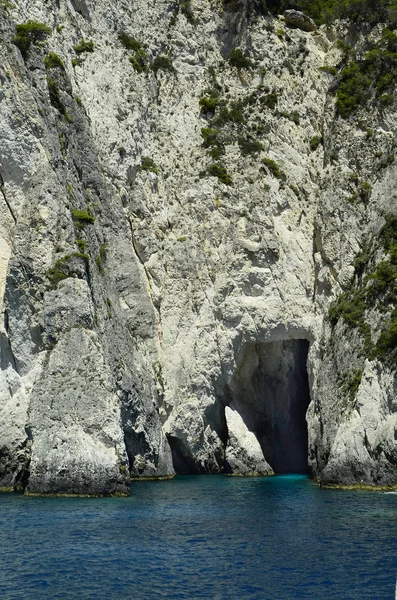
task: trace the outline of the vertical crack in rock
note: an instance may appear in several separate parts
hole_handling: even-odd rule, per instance
[[[7,199],[4,189],[4,185],[0,174],[0,191],[2,195],[6,205],[15,224],[16,224],[17,220],[15,215],[10,204]]]

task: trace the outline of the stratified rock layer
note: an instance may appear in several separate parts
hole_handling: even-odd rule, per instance
[[[121,0],[21,1],[8,9],[0,8],[0,486],[34,493],[126,493],[130,477],[170,477],[175,470],[188,473],[267,472],[251,435],[255,435],[271,468],[275,453],[286,451],[280,437],[271,437],[269,423],[280,423],[293,433],[291,390],[305,385],[311,400],[306,415],[310,467],[315,476],[326,483],[397,483],[397,400],[395,370],[370,355],[364,356],[357,329],[350,329],[342,319],[331,325],[327,315],[331,303],[351,279],[357,255],[385,224],[384,214],[396,212],[394,148],[397,116],[393,105],[342,119],[336,115],[331,79],[320,67],[339,65],[343,56],[336,39],[346,34],[341,24],[315,31],[283,30],[284,19],[224,11],[221,2],[194,2],[180,11],[178,3]],[[40,43],[32,43],[24,58],[13,41],[16,25],[30,19],[45,23],[53,30]],[[380,316],[374,311],[366,313],[375,341],[379,335]],[[248,437],[256,447],[253,460],[242,439]],[[307,403],[302,403],[296,420],[304,424]],[[231,427],[231,410],[246,429]],[[51,50],[63,61],[44,60]],[[364,36],[355,32],[358,48]],[[380,247],[376,255],[380,262],[384,253]]]

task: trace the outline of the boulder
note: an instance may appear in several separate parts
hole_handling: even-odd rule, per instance
[[[312,19],[302,12],[292,9],[284,11],[285,22],[287,26],[294,28],[298,28],[304,31],[309,32],[316,31],[317,27],[315,23]]]

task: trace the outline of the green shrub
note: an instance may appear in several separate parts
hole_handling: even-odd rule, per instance
[[[320,71],[324,72],[333,76],[336,76],[338,72],[336,68],[332,66],[329,66],[325,65],[325,66],[318,67]]]
[[[158,70],[163,70],[167,71],[174,72],[174,68],[172,63],[168,56],[164,55],[160,55],[155,58],[151,65],[151,69],[157,74]]]
[[[391,214],[387,214],[385,217],[385,223],[381,229],[379,235],[383,248],[389,253],[394,244],[397,243],[397,215]]]
[[[125,49],[130,50],[138,51],[143,50],[143,48],[140,42],[136,39],[130,36],[126,33],[125,32],[121,32],[118,36],[119,40]]]
[[[31,41],[27,38],[23,36],[17,35],[12,39],[12,43],[16,46],[17,46],[21,53],[24,59],[26,59],[29,50],[31,45]]]
[[[310,143],[310,147],[311,151],[315,151],[322,142],[322,137],[323,136],[319,135],[311,138]]]
[[[79,57],[77,58],[73,58],[71,61],[73,68],[77,67],[75,66],[80,66],[84,63],[84,59],[83,59]]]
[[[73,209],[72,211],[73,219],[76,225],[80,228],[84,225],[87,224],[93,224],[95,221],[95,217],[91,215],[87,212],[82,210],[77,209]]]
[[[7,11],[10,9],[14,8],[16,6],[9,0],[0,0],[0,9],[6,10]]]
[[[272,93],[262,96],[259,101],[262,105],[274,110],[275,107],[278,101],[278,97],[276,93],[272,91]]]
[[[288,112],[284,111],[282,111],[278,112],[279,115],[293,122],[297,125],[301,124],[300,123],[300,118],[299,114],[295,111]]]
[[[363,373],[363,369],[358,369],[353,371],[344,385],[343,390],[349,394],[349,399],[351,403],[353,402],[358,390],[361,383]]]
[[[376,270],[369,276],[370,284],[367,290],[367,299],[371,301],[372,304],[381,296],[390,291],[392,284],[397,281],[397,267],[387,260],[382,260],[377,266]]]
[[[220,108],[218,114],[214,120],[214,124],[218,126],[223,126],[230,122],[237,124],[243,124],[245,119],[244,118],[244,104],[242,100],[238,100],[231,103],[228,109],[226,102],[222,101],[220,103]]]
[[[354,263],[355,275],[348,288],[331,305],[329,311],[329,318],[333,328],[340,318],[351,328],[357,329],[363,341],[363,352],[366,357],[379,360],[395,369],[397,368],[397,311],[395,307],[390,316],[383,320],[381,324],[381,333],[375,345],[371,338],[371,330],[366,321],[366,311],[376,308],[379,314],[390,313],[390,308],[397,305],[397,217],[393,215],[387,215],[385,224],[380,231],[378,236],[370,243],[366,243]],[[370,267],[374,264],[379,246],[378,239],[389,256],[378,262],[371,272]],[[364,276],[365,271],[370,273]]]
[[[280,168],[279,166],[275,161],[271,159],[266,157],[267,158],[262,158],[262,162],[276,178],[284,180],[286,178],[284,173]]]
[[[228,174],[225,167],[216,163],[212,163],[207,169],[207,171],[209,175],[217,177],[219,181],[227,185],[231,185],[232,183],[232,178],[230,174]]]
[[[210,149],[210,154],[213,160],[217,160],[225,154],[225,148],[223,143],[219,141],[218,136],[220,132],[218,129],[206,128],[201,128],[201,134],[203,138],[203,146]]]
[[[60,68],[64,69],[64,65],[62,60],[57,54],[53,52],[49,52],[49,54],[45,57],[44,61],[46,69],[56,68]]]
[[[95,51],[94,50],[94,42],[81,39],[79,43],[77,45],[73,46],[73,50],[78,54],[86,53]]]
[[[335,302],[330,305],[329,312],[329,318],[333,327],[337,322],[341,317],[349,327],[357,327],[359,324],[364,322],[364,317],[366,309],[365,294],[365,290],[351,287],[340,295]]]
[[[104,271],[103,263],[106,256],[106,244],[102,246],[101,246],[99,255],[96,256],[95,261],[99,271],[103,275]]]
[[[60,97],[58,88],[55,81],[51,76],[47,76],[47,83],[49,92],[50,102],[52,106],[58,110],[60,114],[64,116],[69,123],[71,119],[66,110],[66,108],[62,101]]]
[[[391,106],[394,104],[395,96],[392,94],[384,94],[380,96],[379,99],[380,104],[384,107]]]
[[[183,0],[185,1],[180,1],[180,10],[183,15],[184,15],[188,22],[194,25],[195,23],[194,13],[193,12],[190,0]]]
[[[362,72],[358,64],[353,61],[341,71],[341,79],[336,94],[336,106],[338,114],[342,117],[346,118],[356,111],[359,106],[365,103],[369,96],[369,91],[371,83],[369,76]]]
[[[360,200],[365,203],[366,205],[369,200],[372,193],[372,188],[369,182],[363,180],[359,182],[358,187],[358,193]]]
[[[69,266],[71,259],[76,258],[83,260],[88,272],[89,266],[89,255],[79,252],[75,252],[70,254],[63,257],[55,262],[54,266],[47,270],[46,275],[51,284],[55,288],[59,282],[73,275],[74,273],[73,269]]]
[[[154,172],[152,173],[158,174],[158,169],[152,158],[148,157],[143,157],[142,160],[141,164],[140,171],[145,171]]]
[[[239,137],[238,142],[241,152],[243,156],[252,155],[256,155],[264,149],[263,145],[255,139]]]
[[[206,128],[202,128],[201,130],[201,134],[204,140],[203,144],[205,147],[209,147],[215,143],[220,132],[218,129]]]
[[[29,20],[23,24],[16,24],[16,34],[27,38],[33,43],[44,40],[47,36],[51,34],[51,28],[40,22]]]
[[[77,241],[77,245],[81,253],[84,253],[86,248],[86,242],[82,239],[78,239]]]
[[[129,57],[130,62],[138,73],[142,73],[146,71],[147,71],[147,56],[145,51],[141,48],[135,52],[133,56]]]
[[[145,51],[140,42],[136,39],[130,36],[124,32],[121,32],[118,36],[121,43],[127,50],[134,50],[134,55],[129,57],[129,61],[133,66],[135,70],[139,73],[145,72],[147,69],[147,56]]]
[[[29,20],[23,24],[17,24],[15,28],[17,35],[12,39],[12,43],[18,47],[23,57],[26,58],[32,43],[35,44],[44,40],[47,36],[51,34],[51,28],[42,23],[33,20]]]
[[[374,357],[391,366],[395,371],[397,368],[397,310],[395,307],[388,322],[382,330],[375,347]]]
[[[325,23],[329,23],[336,19],[348,19],[359,22],[364,21],[373,25],[380,22],[384,22],[393,17],[393,8],[395,13],[396,4],[394,0],[259,0],[251,5],[250,11],[265,14],[270,11],[274,13],[280,13],[287,9],[291,8],[301,10],[313,18],[318,25]],[[247,6],[235,0],[224,0],[224,4],[234,10],[242,10],[242,6]]]
[[[249,69],[253,67],[252,61],[246,56],[245,56],[240,48],[233,48],[230,53],[229,58],[229,62],[231,66],[240,69]]]
[[[203,97],[199,100],[199,104],[201,107],[203,112],[206,113],[214,113],[217,107],[218,103],[218,97]]]

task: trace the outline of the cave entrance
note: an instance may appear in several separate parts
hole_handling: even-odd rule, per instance
[[[240,414],[250,430],[254,432],[261,446],[265,458],[272,468],[275,474],[309,473],[308,460],[308,438],[306,412],[310,402],[310,396],[307,367],[309,343],[306,339],[293,339],[262,343],[252,343],[245,346],[241,360],[230,385],[231,403]]]

